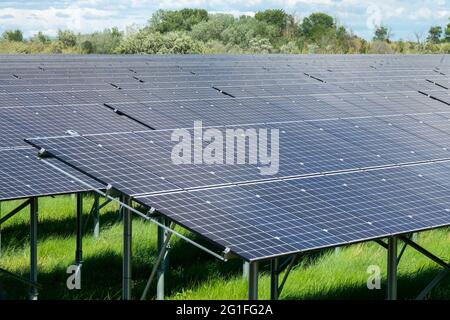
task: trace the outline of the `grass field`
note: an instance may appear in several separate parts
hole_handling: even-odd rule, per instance
[[[84,262],[82,272],[82,289],[70,291],[66,288],[66,268],[74,262],[75,242],[75,198],[66,195],[54,198],[43,198],[39,200],[38,253],[39,274],[38,278],[43,287],[40,292],[39,299],[121,299],[121,270],[122,226],[118,219],[117,206],[111,204],[101,211],[101,231],[99,239],[92,237],[92,220],[88,220],[83,245]],[[345,247],[338,252],[327,250],[304,257],[291,272],[280,299],[383,299],[385,294],[385,280],[386,250],[374,243],[367,243]],[[207,255],[186,242],[173,238],[170,260],[170,268],[166,284],[168,299],[247,299],[246,281],[241,277],[241,261],[235,260],[224,263]],[[29,269],[29,215],[27,210],[18,214],[2,226],[2,249],[0,259],[0,267],[27,277]],[[136,217],[133,224],[133,297],[139,298],[156,257],[156,227]],[[399,299],[413,299],[440,269],[437,265],[408,247],[399,265]],[[419,234],[417,242],[446,261],[450,260],[450,229],[440,229]],[[0,284],[7,299],[21,299],[27,296],[27,286],[0,273]],[[366,283],[368,275],[366,271],[369,265],[379,265],[382,271],[383,280],[381,290],[367,290]],[[450,299],[450,275],[428,297],[434,299]],[[261,266],[260,297],[264,299],[269,297],[269,266]],[[3,216],[20,202],[3,202],[1,207]],[[85,221],[93,199],[87,196],[84,207]]]

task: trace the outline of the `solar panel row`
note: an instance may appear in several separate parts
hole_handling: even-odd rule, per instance
[[[249,260],[254,260],[429,228],[449,224],[449,199],[447,195],[450,159],[448,150],[450,115],[447,102],[449,65],[445,56],[332,56],[276,56],[188,56],[78,57],[30,58],[24,66],[22,57],[6,57],[9,66],[0,71],[0,100],[15,105],[21,110],[47,109],[49,117],[71,110],[83,110],[79,130],[82,136],[47,137],[29,140],[36,146],[42,147],[63,161],[113,186],[189,229]],[[214,126],[218,129],[280,129],[280,141],[270,146],[270,151],[279,148],[280,164],[277,175],[260,176],[260,165],[209,165],[197,164],[175,165],[171,159],[172,146],[171,129],[192,127],[195,120],[201,120],[204,126]],[[63,120],[47,136],[57,135],[75,122],[68,116],[67,126]],[[94,122],[103,123],[102,129],[94,130]],[[109,112],[107,120],[103,122],[103,112]],[[37,129],[29,137],[42,135]],[[133,119],[128,124],[119,119]],[[110,131],[114,127],[123,129]]]
[[[249,260],[258,260],[286,254],[328,247],[401,233],[421,230],[448,224],[450,217],[449,162],[441,163],[338,175],[333,175],[291,180],[217,188],[141,197],[137,198],[139,202],[155,208],[177,222]]]

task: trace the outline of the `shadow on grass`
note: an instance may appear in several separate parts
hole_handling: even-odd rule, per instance
[[[99,253],[86,257],[82,269],[82,289],[69,291],[66,287],[67,274],[66,273],[66,266],[58,266],[47,272],[40,272],[38,276],[39,282],[43,287],[39,294],[40,299],[120,299],[121,295],[122,260],[121,254],[110,250],[106,250]],[[177,241],[171,249],[170,266],[166,280],[166,295],[169,296],[185,289],[193,289],[207,280],[214,277],[229,278],[239,276],[243,263],[239,260],[233,260],[223,263],[183,241]],[[298,294],[291,291],[281,295],[281,299],[305,299],[309,300],[330,299],[384,299],[386,290],[368,290],[365,283],[358,285],[344,283],[340,286],[326,291],[308,291],[306,295],[302,287],[302,283],[298,283]],[[133,298],[139,298],[156,258],[156,253],[154,247],[146,248],[141,247],[133,252]],[[430,282],[440,269],[436,267],[420,270],[413,274],[398,276],[398,291],[399,299],[412,299]],[[0,275],[0,282],[3,288],[4,296],[8,299],[22,299],[27,297],[27,286],[19,283],[5,276]],[[448,289],[450,282],[450,276],[440,284],[437,296],[430,295],[434,298],[442,299],[448,296]],[[148,298],[152,299],[157,289],[154,282]],[[29,270],[24,270],[22,276],[27,278]],[[382,283],[382,288],[386,288],[386,283]],[[265,265],[261,271],[267,270]]]
[[[45,221],[39,221],[38,228],[38,241],[44,241],[48,238],[53,237],[63,237],[74,236],[76,232],[76,216],[74,212],[73,218],[67,218],[55,220],[56,219],[45,219]],[[11,246],[18,246],[16,244],[27,243],[29,236],[29,230],[30,226],[28,222],[24,221],[24,222],[8,225],[6,222],[2,227],[2,246],[6,247]],[[100,218],[100,225],[102,228],[110,226],[118,221],[118,213],[114,210],[102,212]],[[88,214],[83,214],[83,226],[87,225],[83,232],[86,234],[93,232],[93,221],[92,216],[88,218]]]
[[[298,284],[298,294],[292,293],[280,295],[283,300],[296,300],[300,299],[307,300],[360,300],[375,299],[380,300],[385,299],[387,285],[386,281],[382,281],[380,290],[369,290],[364,282],[359,285],[354,285],[344,284],[340,287],[321,292],[322,291],[312,291],[305,295],[302,291],[302,285]],[[406,299],[410,300],[415,298],[429,283],[437,274],[441,269],[438,266],[418,271],[411,275],[398,275],[398,300]],[[448,275],[439,285],[432,290],[427,299],[446,299],[450,291],[450,278]]]

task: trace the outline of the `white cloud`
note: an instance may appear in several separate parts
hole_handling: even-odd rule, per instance
[[[373,22],[377,21],[393,28],[395,36],[405,38],[408,32],[412,35],[418,28],[426,30],[431,25],[443,25],[448,23],[450,0],[379,0],[375,2],[371,0],[223,0],[81,0],[38,0],[20,2],[0,0],[0,31],[12,28],[21,28],[27,37],[39,30],[44,30],[53,35],[59,29],[71,28],[79,32],[90,32],[114,26],[124,30],[127,25],[137,24],[142,25],[150,18],[152,13],[158,9],[179,9],[187,7],[204,8],[212,12],[228,13],[238,16],[243,14],[252,15],[257,11],[272,8],[281,8],[300,17],[319,11],[325,12],[335,17],[343,24],[352,29],[358,34],[369,36],[373,33]],[[367,10],[371,7],[377,10]],[[377,12],[375,17],[373,12]]]
[[[101,30],[108,27],[117,26],[123,29],[128,25],[131,24],[128,17],[121,16],[120,11],[110,10],[105,10],[93,8],[79,7],[71,5],[65,8],[58,8],[52,7],[45,9],[28,9],[6,8],[1,9],[2,17],[0,15],[0,23],[4,29],[15,28],[20,28],[24,30],[25,36],[30,36],[40,30],[46,31],[49,35],[54,36],[58,29],[70,29],[79,32],[91,32],[95,30]],[[94,0],[88,0],[93,3]]]
[[[430,9],[426,7],[422,7],[413,12],[409,15],[409,18],[413,20],[422,19],[428,19],[433,16],[433,11]]]

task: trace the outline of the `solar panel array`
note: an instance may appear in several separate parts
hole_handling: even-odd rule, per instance
[[[10,63],[0,73],[0,96],[13,104],[9,108],[32,113],[41,108],[51,108],[45,115],[59,117],[50,110],[69,112],[68,125],[59,120],[57,127],[43,126],[48,132],[30,134],[28,142],[45,149],[60,160],[131,196],[181,225],[248,260],[254,260],[442,226],[450,223],[450,128],[449,83],[450,63],[448,56],[427,55],[409,56],[294,56],[243,56],[98,56],[2,57]],[[235,165],[173,164],[170,157],[174,143],[170,140],[174,128],[187,128],[190,133],[196,120],[220,130],[233,129],[280,129],[279,144],[270,148],[279,147],[280,166],[276,175],[262,176],[258,165]],[[84,123],[77,128],[71,126],[78,122]]]

